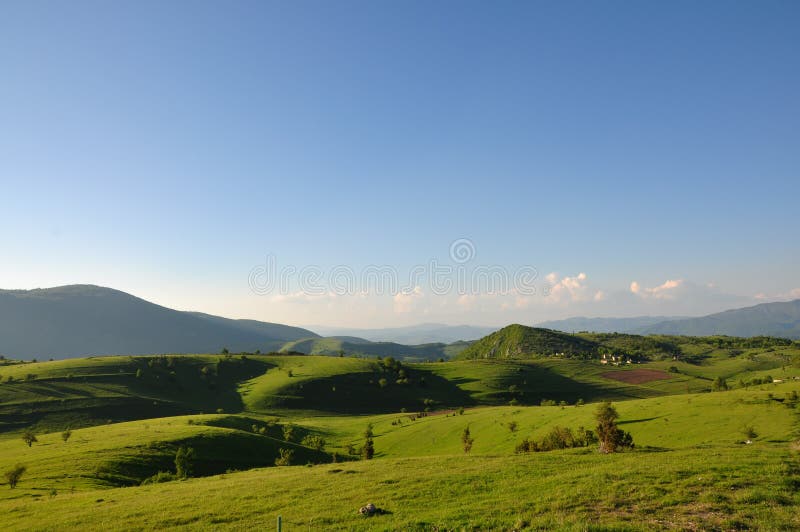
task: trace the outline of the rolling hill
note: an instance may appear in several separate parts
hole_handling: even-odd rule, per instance
[[[313,332],[296,327],[248,320],[235,320],[202,314],[178,311],[154,304],[121,291],[92,285],[72,285],[48,289],[0,291],[0,354],[17,358],[59,358],[106,354],[137,354],[219,352],[223,347],[235,351],[276,350],[288,341],[317,336]]]
[[[294,352],[312,355],[319,355],[336,356],[342,354],[351,354],[369,356],[393,357],[408,360],[436,360],[442,358],[448,358],[459,353],[465,344],[450,345],[442,343],[438,343],[415,345],[405,345],[392,342],[372,342],[361,338],[344,336],[344,337],[306,338],[286,343],[279,351],[285,353]]]
[[[512,324],[477,341],[460,353],[459,358],[468,359],[503,359],[528,358],[538,355],[554,355],[558,353],[563,353],[569,355],[592,355],[597,353],[598,344],[578,336],[547,329],[529,327],[517,324]]]

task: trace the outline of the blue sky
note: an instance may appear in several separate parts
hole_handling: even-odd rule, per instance
[[[489,324],[529,322],[574,315],[697,314],[759,301],[800,297],[797,200],[800,195],[800,3],[788,2],[26,2],[0,4],[0,191],[5,200],[0,215],[0,287],[25,289],[83,282],[111,286],[169,306],[287,323],[374,326],[434,321]],[[476,293],[435,296],[424,281],[408,294],[307,297],[295,283],[284,294],[254,294],[247,282],[251,271],[273,253],[280,265],[350,266],[356,272],[371,264],[391,265],[401,274],[433,258],[448,262],[451,241],[467,237],[477,250],[471,265],[532,266],[539,272],[540,294],[527,298]]]

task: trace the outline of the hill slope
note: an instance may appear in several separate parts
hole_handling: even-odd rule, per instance
[[[72,285],[48,289],[0,291],[0,353],[6,356],[21,358],[61,358],[87,355],[110,354],[133,354],[217,352],[226,347],[233,351],[276,350],[287,341],[317,336],[313,332],[299,328],[247,320],[234,320],[202,314],[177,311],[151,303],[120,291],[91,285]]]
[[[788,302],[767,303],[745,308],[730,310],[702,317],[671,320],[641,328],[637,332],[644,334],[664,334],[702,336],[717,335],[740,336],[773,336],[796,339],[800,338],[800,299]]]
[[[529,327],[517,324],[508,326],[477,341],[460,353],[459,358],[468,359],[493,359],[526,358],[538,355],[553,355],[559,353],[564,353],[570,355],[591,355],[597,352],[598,344],[581,337],[547,329]]]
[[[450,352],[447,345],[442,343],[415,345],[405,345],[392,342],[371,342],[358,337],[343,337],[307,338],[285,343],[280,352],[297,352],[312,355],[323,355],[332,356],[344,353],[371,356],[390,356],[403,359],[434,360],[441,358],[448,358]]]

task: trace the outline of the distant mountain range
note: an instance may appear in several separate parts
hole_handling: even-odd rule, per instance
[[[363,329],[355,329],[315,326],[309,327],[322,336],[349,337],[355,337],[376,342],[390,342],[413,345],[436,343],[449,343],[476,340],[485,336],[499,329],[498,327],[458,325],[458,326],[433,323],[427,323],[418,325],[389,328]]]
[[[537,327],[552,329],[565,332],[578,332],[582,331],[595,332],[606,332],[637,333],[648,327],[664,322],[687,318],[682,316],[678,317],[656,316],[639,316],[641,317],[617,318],[595,318],[577,317],[560,320],[542,322],[535,325]]]
[[[233,320],[205,314],[178,311],[154,304],[117,290],[90,285],[72,285],[54,288],[31,290],[0,290],[0,353],[8,357],[27,358],[61,358],[105,354],[200,353],[218,352],[225,347],[232,351],[278,350],[287,342],[304,338],[317,337],[316,333],[301,328],[249,320]]]
[[[568,332],[579,331],[602,332],[614,332],[638,334],[662,334],[696,336],[722,335],[746,337],[757,336],[771,336],[795,339],[800,339],[800,300],[785,302],[765,303],[749,307],[731,310],[700,317],[655,317],[611,318],[574,318],[540,323],[536,326]]]
[[[226,348],[233,352],[276,351],[327,354],[352,353],[427,360],[454,356],[462,352],[468,357],[493,352],[512,352],[527,349],[530,340],[543,352],[588,351],[588,345],[575,345],[574,340],[545,332],[506,328],[502,338],[492,336],[496,328],[434,324],[384,329],[341,329],[319,328],[327,337],[303,328],[251,320],[236,320],[194,312],[178,311],[154,304],[117,290],[90,285],[73,285],[47,289],[27,290],[0,290],[0,354],[15,358],[59,358],[111,354],[210,353]],[[543,323],[539,326],[566,332],[587,331],[645,334],[755,336],[764,335],[800,339],[800,300],[782,303],[768,303],[695,318],[640,317],[636,318],[577,318]]]
[[[232,352],[276,351],[334,355],[341,353],[373,355],[428,360],[449,357],[463,349],[468,344],[445,342],[427,342],[421,345],[404,345],[398,342],[375,342],[355,336],[324,338],[308,329],[252,320],[237,320],[196,312],[178,311],[154,304],[118,290],[91,285],[72,285],[55,288],[30,290],[0,290],[0,354],[10,358],[38,359],[120,354],[135,355],[173,353],[216,353],[226,348]]]
[[[641,334],[668,334],[697,336],[716,335],[743,336],[772,336],[796,339],[800,339],[800,299],[792,301],[784,302],[766,303],[744,308],[721,312],[702,317],[671,320],[651,325],[643,328],[637,332]]]

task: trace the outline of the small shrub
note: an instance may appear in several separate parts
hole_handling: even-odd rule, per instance
[[[748,425],[744,427],[743,427],[741,432],[745,437],[748,440],[753,440],[757,438],[758,437],[758,433],[752,425]]]
[[[294,454],[294,450],[290,449],[280,448],[279,451],[279,456],[275,460],[275,466],[290,466]]]
[[[20,480],[27,469],[27,467],[21,464],[16,464],[14,467],[8,470],[4,474],[4,476],[11,489],[15,488]]]
[[[513,433],[517,431],[518,425],[516,421],[512,421],[508,423],[508,429]]]
[[[467,454],[470,453],[475,439],[471,437],[471,435],[468,425],[462,433],[461,439],[464,452]]]
[[[282,426],[282,430],[283,438],[285,441],[290,442],[292,439],[294,432],[294,426],[290,424],[287,424]]]
[[[141,485],[155,484],[160,483],[168,482],[178,480],[179,477],[172,473],[167,471],[162,471],[145,479],[141,483]]]
[[[317,435],[308,435],[303,438],[302,443],[304,445],[312,448],[318,451],[322,451],[326,445],[326,441],[321,437]]]
[[[65,443],[70,439],[72,432],[70,429],[65,429],[67,430],[63,431],[61,435],[62,439]]]
[[[32,444],[38,442],[38,441],[34,433],[30,430],[26,430],[23,434],[22,437],[23,441],[31,448]]]
[[[176,476],[179,478],[186,478],[191,476],[194,471],[194,463],[196,455],[194,449],[190,447],[186,447],[180,446],[175,457]]]

